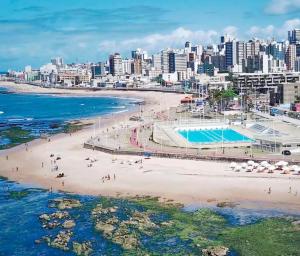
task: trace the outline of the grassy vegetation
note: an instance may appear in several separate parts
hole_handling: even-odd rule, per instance
[[[235,249],[240,255],[251,256],[276,256],[291,255],[295,256],[300,255],[300,230],[293,225],[290,220],[273,218],[272,219],[264,220],[256,224],[244,226],[245,227],[231,228],[226,230],[217,238],[221,240],[228,246]]]
[[[6,130],[0,132],[0,136],[6,138],[10,141],[10,143],[6,145],[0,145],[0,150],[10,148],[21,144],[26,143],[34,139],[34,138],[30,133],[30,131],[22,129],[21,127],[13,127]]]

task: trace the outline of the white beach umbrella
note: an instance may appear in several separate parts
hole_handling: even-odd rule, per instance
[[[230,167],[232,169],[234,169],[237,165],[237,163],[235,162],[231,162]]]
[[[286,166],[287,167],[283,167],[283,173],[281,174],[290,174],[290,168]]]
[[[280,161],[276,163],[275,166],[281,167],[289,165],[288,164],[288,163],[284,161]]]
[[[269,165],[270,164],[266,161],[263,161],[259,164],[264,167],[265,167]]]
[[[256,163],[254,161],[250,160],[247,162],[247,164],[252,166]]]
[[[290,172],[290,168],[288,166],[284,166],[283,169],[284,174],[285,173],[289,173]]]
[[[242,165],[242,168],[246,169],[248,167],[247,163],[242,163],[241,167]]]
[[[254,163],[253,166],[254,168],[258,168],[260,166],[259,163]]]
[[[265,167],[261,166],[260,166],[257,168],[258,172],[263,172],[265,169]]]
[[[300,167],[297,165],[293,165],[290,167],[290,171],[298,171],[296,170],[300,169]]]
[[[247,168],[247,172],[252,172],[253,170],[253,166],[248,166]]]
[[[270,165],[268,168],[269,172],[271,173],[275,171],[276,169],[277,168],[273,165]]]
[[[241,166],[238,165],[233,169],[237,172],[239,172],[241,170]]]

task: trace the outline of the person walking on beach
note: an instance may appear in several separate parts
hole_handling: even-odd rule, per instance
[[[42,169],[44,167],[44,163],[42,161]]]
[[[289,189],[289,193],[292,193],[292,189],[290,185]]]
[[[114,180],[116,180],[116,175],[114,173]]]
[[[6,160],[8,160],[8,154],[6,157]]]
[[[269,187],[268,194],[271,194],[271,187]]]
[[[17,173],[19,169],[17,166],[16,169]]]

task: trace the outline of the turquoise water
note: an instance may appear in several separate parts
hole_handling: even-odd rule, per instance
[[[253,141],[249,138],[231,129],[213,129],[207,130],[203,129],[203,130],[199,129],[200,130],[180,130],[177,132],[191,143],[196,143],[205,144],[225,142],[225,143],[236,142],[251,142]]]
[[[1,132],[11,128],[19,127],[23,129],[28,130],[33,137],[38,137],[42,134],[51,134],[61,132],[66,121],[97,116],[107,115],[108,114],[127,111],[132,108],[137,101],[133,99],[124,99],[112,97],[75,97],[56,95],[19,94],[9,92],[5,89],[0,87],[0,145],[5,145],[11,143],[5,136],[1,136]]]
[[[50,247],[45,243],[36,244],[35,240],[40,239],[44,236],[50,236],[55,237],[62,228],[60,227],[49,229],[43,228],[39,220],[39,216],[45,213],[49,214],[58,210],[50,207],[52,199],[65,197],[80,200],[82,207],[72,209],[67,211],[70,215],[71,219],[75,220],[76,225],[72,230],[73,234],[69,243],[70,245],[74,241],[82,243],[86,241],[90,241],[94,250],[91,255],[124,255],[124,249],[119,245],[114,243],[107,239],[100,233],[95,230],[91,212],[100,199],[99,197],[73,195],[62,193],[51,193],[45,190],[29,187],[5,180],[0,178],[0,255],[19,256],[28,255],[32,256],[41,255],[49,255],[53,256],[68,255],[76,255],[71,251],[64,251]],[[176,254],[183,250],[186,253],[181,255],[197,255],[191,245],[191,241],[187,240],[183,241],[174,233],[172,237],[166,238],[162,236],[159,239],[145,234],[140,236],[141,246],[156,255],[162,255],[167,252]],[[243,209],[220,209],[215,209],[220,215],[224,216],[230,226],[237,226],[250,224],[265,218],[274,217],[287,216],[284,213],[271,210],[265,211],[259,211]],[[121,199],[113,199],[112,204],[118,207],[116,214],[120,220],[127,221],[130,217],[130,213],[134,211],[144,211],[145,209],[136,203]],[[170,221],[167,211],[166,213],[152,214],[150,219],[155,222]],[[23,191],[29,192],[26,196],[20,199],[12,198],[10,192]],[[192,206],[182,210],[193,211],[197,209]]]

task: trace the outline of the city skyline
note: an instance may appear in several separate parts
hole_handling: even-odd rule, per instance
[[[203,44],[218,43],[220,35],[227,34],[245,40],[254,37],[265,39],[270,39],[274,37],[279,40],[287,40],[287,31],[300,26],[300,21],[297,17],[300,10],[300,1],[296,0],[282,1],[283,0],[245,1],[241,4],[237,1],[216,1],[209,3],[191,0],[180,3],[172,1],[143,1],[142,5],[137,1],[110,1],[110,3],[95,3],[91,1],[76,1],[70,6],[67,1],[52,1],[50,5],[47,1],[36,2],[32,0],[24,2],[16,0],[4,0],[0,11],[2,27],[0,37],[0,70],[6,70],[10,68],[21,69],[26,65],[30,64],[35,67],[45,63],[50,57],[61,56],[68,62],[80,62],[91,61],[96,62],[102,59],[106,59],[108,54],[118,51],[125,57],[130,55],[130,50],[140,47],[152,53],[167,47],[179,47],[186,41]]]

